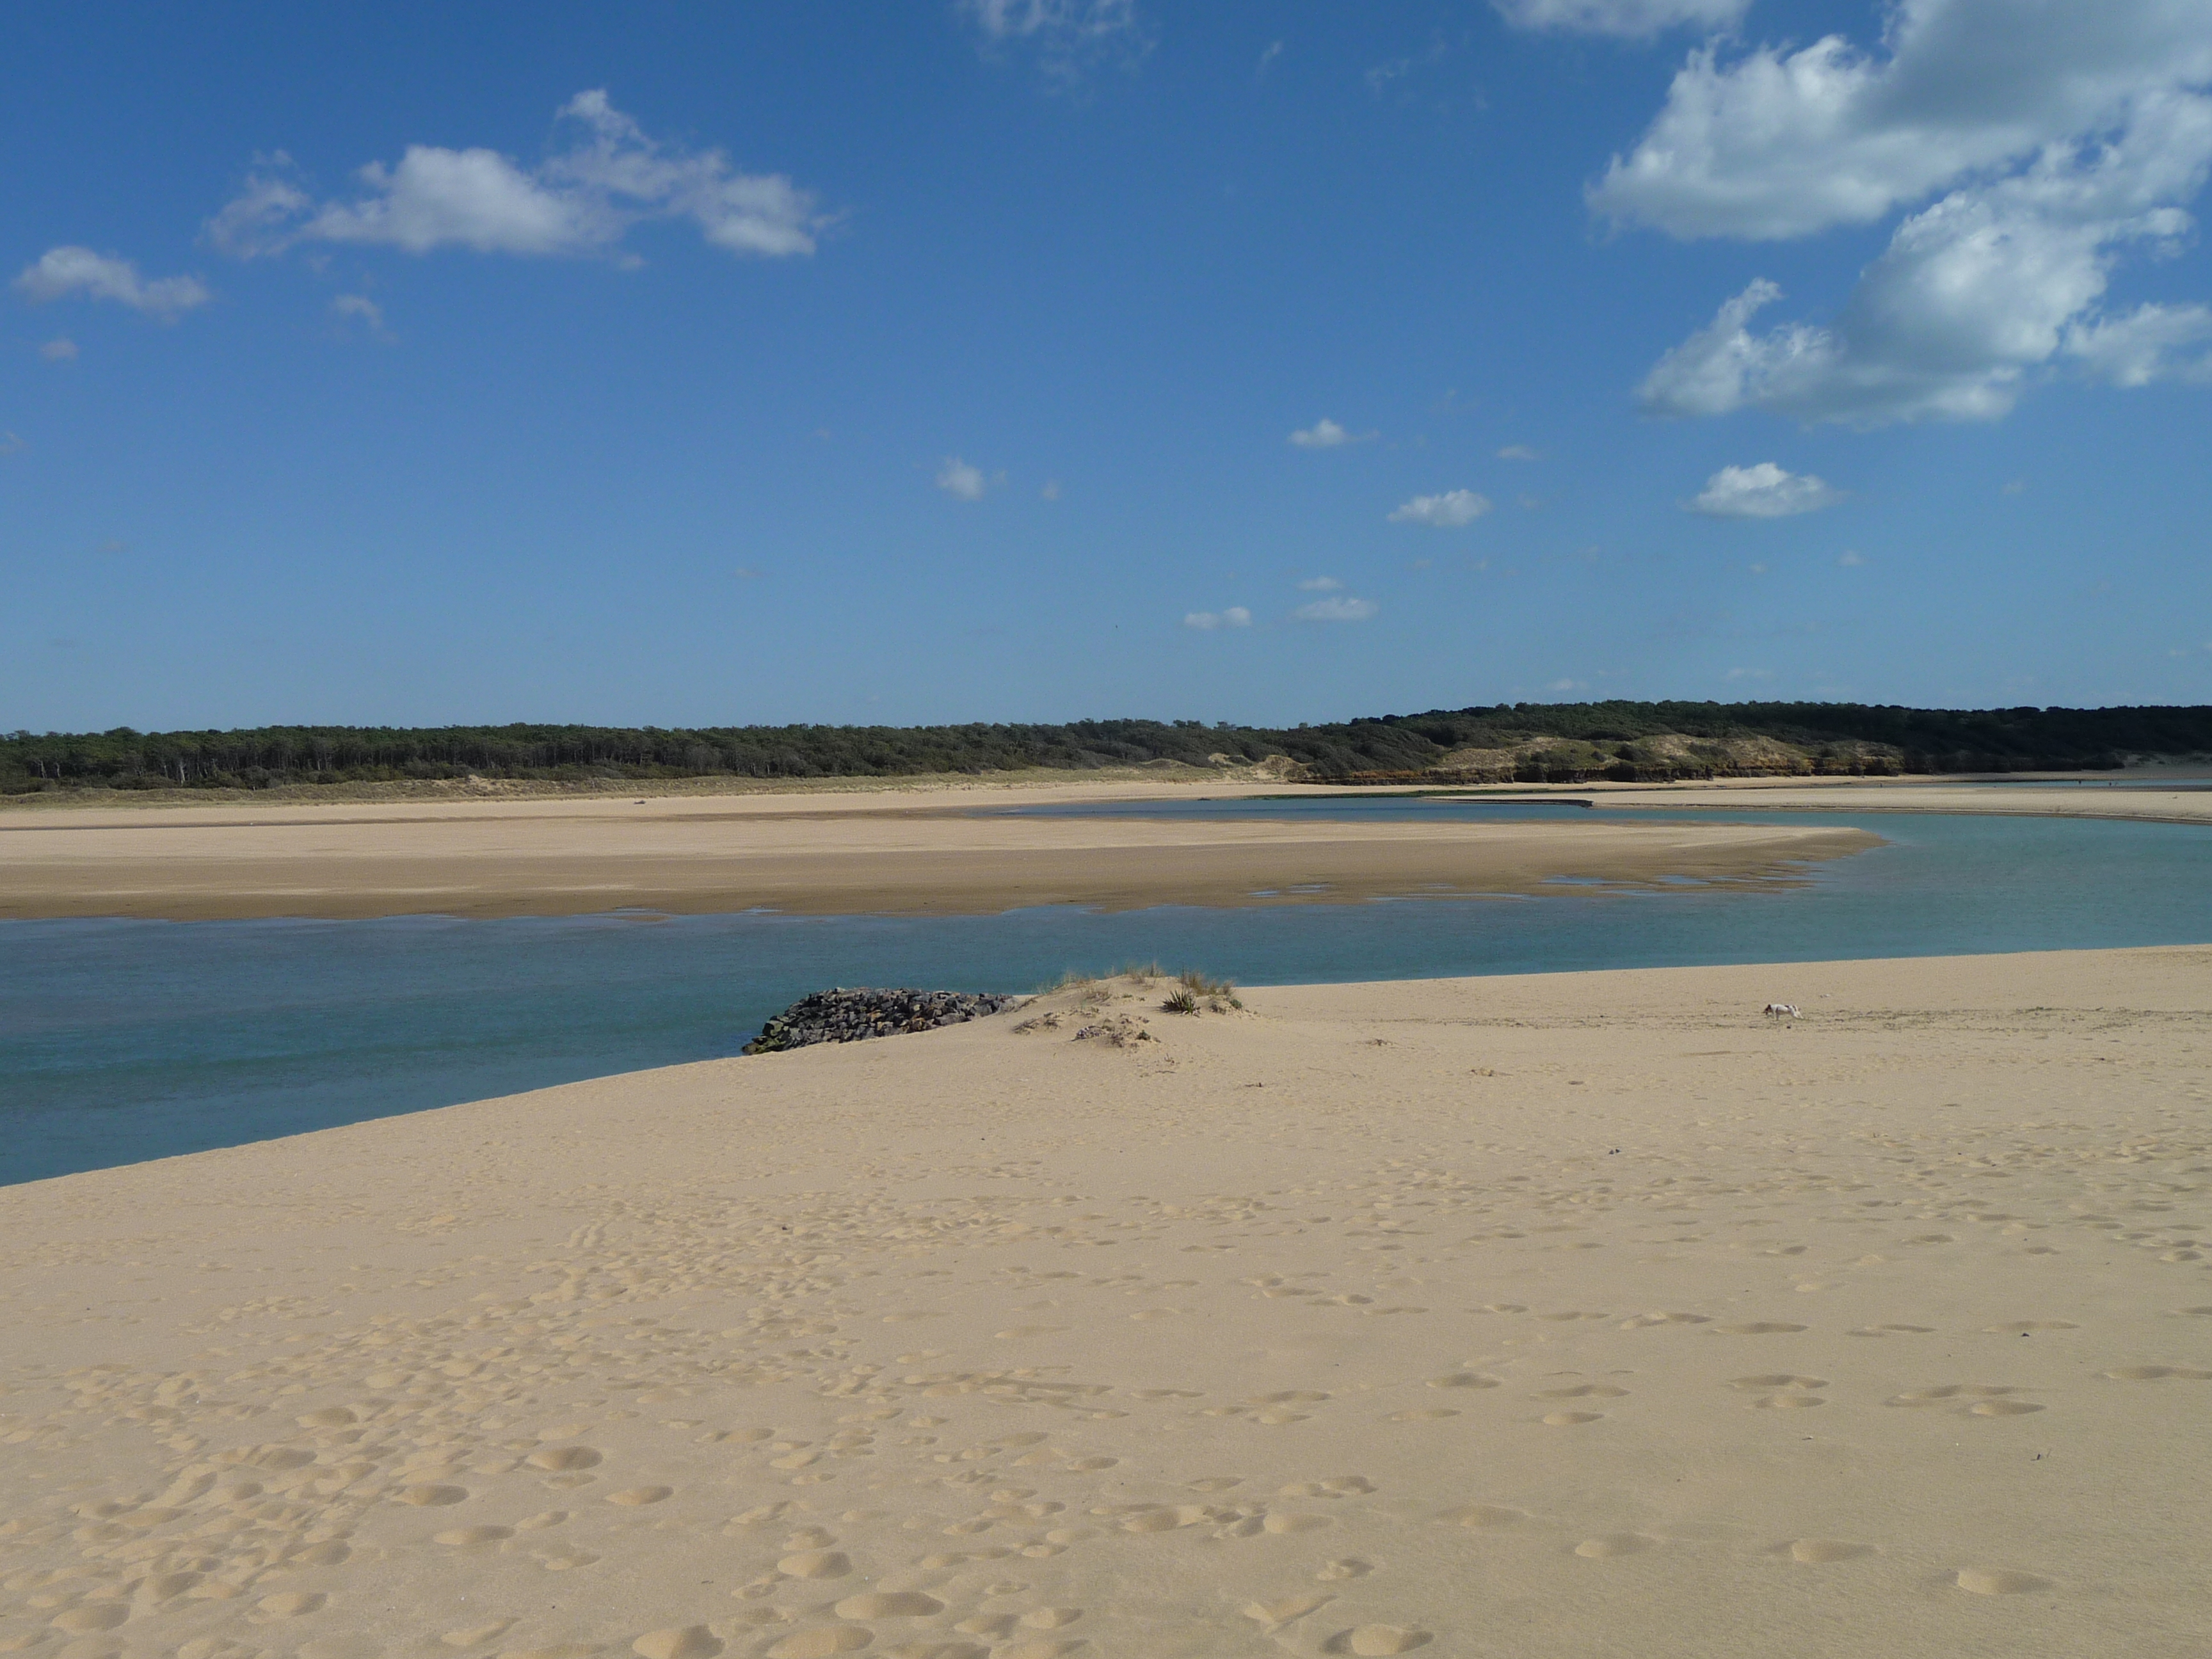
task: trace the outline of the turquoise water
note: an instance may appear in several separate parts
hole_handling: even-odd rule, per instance
[[[616,915],[483,921],[421,917],[367,921],[161,922],[82,921],[0,923],[0,1184],[289,1133],[602,1074],[732,1054],[770,1012],[824,985],[899,984],[970,989],[1029,989],[1062,972],[1152,957],[1264,983],[2212,941],[2212,831],[2190,826],[1974,817],[1790,814],[1789,821],[1867,827],[1889,845],[1808,870],[1806,886],[1778,890],[1618,892],[1565,885],[1557,896],[1212,910],[1170,907],[1109,916],[1059,908],[963,918]],[[1586,817],[1575,805],[1369,798],[1069,809],[1145,816]],[[1772,823],[1778,815],[1680,812],[1668,817]]]

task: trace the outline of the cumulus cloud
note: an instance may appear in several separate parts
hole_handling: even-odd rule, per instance
[[[1417,496],[1393,510],[1388,516],[1390,522],[1416,523],[1438,528],[1454,528],[1466,526],[1492,510],[1492,502],[1480,494],[1462,489],[1436,495]]]
[[[209,301],[212,295],[195,276],[181,276],[149,280],[142,278],[131,261],[75,245],[52,247],[19,275],[15,285],[30,301],[45,302],[73,295],[112,301],[165,321]]]
[[[1182,621],[1185,627],[1201,631],[1209,631],[1222,628],[1248,628],[1251,623],[1251,614],[1248,608],[1232,605],[1219,612],[1195,611],[1186,614]]]
[[[1838,504],[1844,495],[1816,476],[1792,474],[1771,461],[1745,467],[1728,465],[1711,475],[1702,491],[1687,504],[1689,509],[1712,517],[1772,519],[1815,512]]]
[[[1528,30],[1550,29],[1633,38],[1649,38],[1671,27],[1687,27],[1711,31],[1729,27],[1740,20],[1751,0],[1492,0],[1493,6],[1510,26]]]
[[[1349,444],[1370,441],[1377,435],[1374,432],[1356,434],[1333,420],[1325,417],[1318,420],[1311,428],[1295,430],[1289,435],[1288,441],[1293,446],[1310,449],[1331,448]]]
[[[935,482],[939,489],[960,500],[969,501],[981,501],[988,489],[988,482],[984,474],[980,469],[955,456],[945,458],[936,477]]]
[[[2212,169],[2212,12],[2189,0],[2115,0],[2093,8],[2047,0],[1902,0],[1877,54],[1832,36],[1796,52],[1764,46],[1729,57],[1710,46],[1693,52],[1645,137],[1590,190],[1599,212],[1682,237],[1784,238],[1870,222],[1934,196],[1902,221],[1832,322],[1751,329],[1750,318],[1782,296],[1771,282],[1754,281],[1653,368],[1639,394],[1652,412],[1697,416],[1753,406],[1807,421],[1872,426],[1900,420],[2001,418],[2036,380],[2065,366],[2124,386],[2202,374],[2203,307],[2154,305],[2115,318],[2101,310],[2114,267],[2130,252],[2170,250],[2194,227],[2185,208]]]
[[[50,362],[62,362],[74,360],[79,354],[77,346],[72,339],[64,337],[47,341],[39,347],[39,354],[42,359]]]
[[[289,159],[281,155],[260,161],[241,193],[206,223],[206,234],[216,246],[242,257],[276,252],[303,240],[395,246],[419,255],[446,246],[524,256],[582,255],[612,248],[636,223],[653,219],[689,219],[709,243],[736,254],[772,258],[812,253],[822,222],[814,197],[782,175],[739,173],[720,150],[690,151],[650,138],[599,89],[580,93],[556,113],[572,140],[567,148],[529,168],[491,149],[410,145],[393,166],[374,161],[358,170],[359,191],[350,199],[316,203],[292,176]]]
[[[1376,614],[1378,607],[1375,602],[1363,599],[1340,596],[1319,599],[1298,607],[1292,614],[1296,620],[1322,623],[1354,623],[1364,621]]]
[[[1341,590],[1343,585],[1338,579],[1324,575],[1313,577],[1299,580],[1296,585],[1301,591],[1314,592],[1334,592]]]

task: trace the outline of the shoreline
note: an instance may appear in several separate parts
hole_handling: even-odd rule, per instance
[[[39,1650],[327,1655],[801,1659],[850,1651],[1285,1654],[1636,1650],[1669,1659],[1784,1644],[1842,1655],[2106,1650],[2182,1659],[2212,1612],[2186,1516],[2212,1468],[2212,1220],[2202,1178],[2212,1026],[2203,946],[1259,988],[1239,1014],[1165,1015],[1158,982],[1071,986],[1007,1015],[894,1039],[667,1068],[0,1190],[0,1287],[24,1337],[0,1363],[0,1499],[16,1575],[0,1595],[0,1642]],[[1145,1022],[1126,1047],[1075,1030]]]

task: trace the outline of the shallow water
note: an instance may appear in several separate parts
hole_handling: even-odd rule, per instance
[[[1790,821],[1866,827],[1890,844],[1808,870],[1803,887],[1753,891],[1682,888],[1631,894],[1564,884],[1557,896],[1209,910],[1170,907],[1109,916],[1060,908],[957,918],[619,915],[465,921],[434,916],[345,922],[77,921],[0,923],[0,1184],[204,1149],[615,1073],[733,1054],[768,1016],[810,990],[836,983],[1025,990],[1060,973],[1150,958],[1267,983],[2212,941],[2212,830],[2187,825],[1933,815],[1789,814]],[[1142,816],[1585,817],[1573,805],[1373,797],[1058,810]],[[1667,817],[1774,823],[1778,814],[1682,811]]]

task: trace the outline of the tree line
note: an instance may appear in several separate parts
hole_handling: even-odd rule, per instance
[[[1181,720],[1121,720],[904,727],[814,726],[629,728],[529,724],[428,728],[274,726],[229,731],[12,734],[0,737],[0,793],[88,787],[231,789],[286,785],[482,777],[555,781],[716,777],[794,780],[969,774],[1040,769],[1084,770],[1159,763],[1245,765],[1282,756],[1289,775],[1320,781],[1384,781],[1439,775],[1455,750],[1510,751],[1502,764],[1518,781],[1655,780],[1754,769],[1932,774],[2111,769],[2133,756],[2212,753],[2212,707],[1948,710],[1842,703],[1607,702],[1500,704],[1279,729]],[[1751,738],[1784,746],[1786,764],[1747,762],[1741,746]]]

